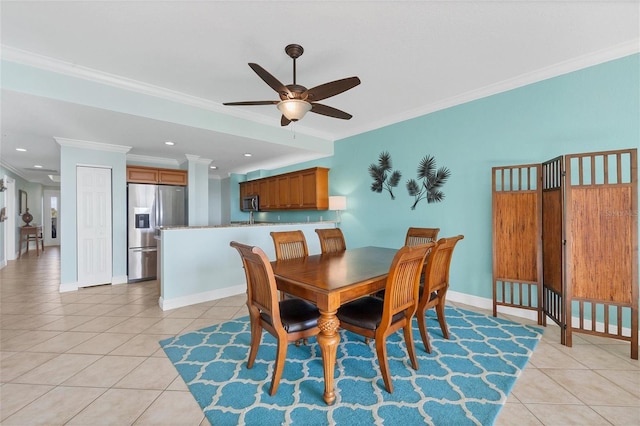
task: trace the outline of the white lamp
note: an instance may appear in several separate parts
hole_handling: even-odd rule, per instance
[[[277,108],[281,111],[284,116],[291,121],[297,121],[303,118],[306,113],[311,110],[312,106],[311,104],[305,101],[297,99],[291,99],[282,101],[277,104]]]
[[[339,223],[341,220],[340,212],[346,209],[346,196],[329,196],[329,210],[336,211],[336,221]]]

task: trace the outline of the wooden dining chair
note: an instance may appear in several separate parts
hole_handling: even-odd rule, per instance
[[[285,260],[304,257],[308,256],[308,248],[306,243],[306,239],[303,232],[300,229],[295,231],[291,231],[271,232],[270,234],[274,243],[277,260]]]
[[[247,284],[247,303],[250,316],[251,340],[247,368],[252,369],[260,345],[263,328],[277,339],[277,352],[270,390],[270,395],[274,395],[277,391],[284,367],[288,343],[317,335],[319,331],[318,324],[319,312],[316,306],[308,302],[298,298],[279,301],[275,279],[270,262],[263,250],[258,247],[246,245],[233,241],[229,244],[237,250],[242,258]]]
[[[444,338],[450,339],[444,312],[446,295],[449,285],[449,274],[451,261],[454,249],[458,241],[464,238],[463,234],[458,236],[447,238],[441,238],[436,244],[429,254],[424,277],[424,283],[420,288],[420,298],[416,315],[419,328],[425,349],[428,353],[432,353],[426,326],[426,310],[435,306],[439,324]]]
[[[346,245],[345,241],[344,236],[340,228],[331,228],[327,229],[315,229],[315,232],[318,234],[322,253],[332,253],[344,251],[346,250]]]
[[[390,267],[386,283],[385,299],[372,296],[367,296],[348,303],[339,308],[337,312],[341,327],[366,338],[374,338],[379,363],[386,390],[390,393],[394,392],[387,360],[386,337],[402,328],[404,332],[404,337],[412,368],[417,369],[418,365],[413,339],[412,326],[412,318],[417,309],[420,273],[428,250],[432,248],[434,243],[412,247],[405,246],[396,253]]]

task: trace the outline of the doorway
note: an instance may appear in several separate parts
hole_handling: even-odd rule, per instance
[[[43,222],[44,244],[47,246],[60,245],[60,230],[59,225],[61,216],[60,207],[61,203],[59,190],[45,190],[43,194],[43,212],[44,218]]]

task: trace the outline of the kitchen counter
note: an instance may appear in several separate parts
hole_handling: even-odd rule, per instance
[[[251,223],[248,221],[239,221],[237,222],[230,222],[229,224],[217,225],[189,226],[176,226],[160,227],[161,230],[189,229],[199,229],[222,228],[236,227],[259,226],[289,225],[321,225],[332,224],[333,227],[337,222],[333,221],[311,222],[257,222]]]
[[[305,235],[310,255],[320,253],[320,245],[315,229],[335,228],[336,222],[324,221],[320,222],[286,223],[258,223],[238,222],[225,225],[209,226],[164,227],[160,229],[159,236],[162,248],[158,258],[158,279],[160,287],[159,305],[164,310],[172,309],[240,294],[246,293],[246,282],[241,260],[236,250],[229,246],[230,241],[237,241],[245,244],[257,246],[264,250],[270,260],[275,260],[275,251],[270,232],[301,230]]]

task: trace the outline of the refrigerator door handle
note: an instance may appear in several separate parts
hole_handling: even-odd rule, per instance
[[[156,187],[156,199],[157,207],[155,211],[156,215],[156,227],[160,227],[163,226],[163,216],[162,218],[163,204],[162,193],[159,188],[160,187]]]
[[[156,246],[151,248],[131,248],[130,251],[135,252],[156,252],[157,250]]]

